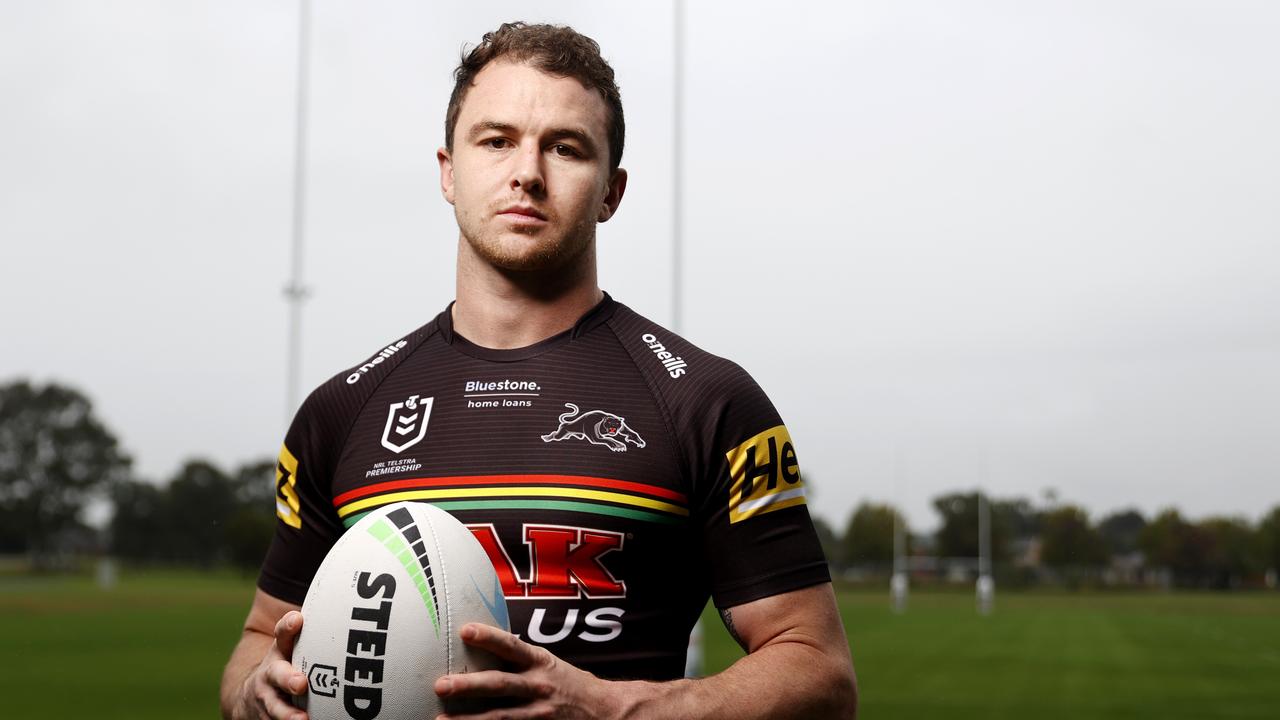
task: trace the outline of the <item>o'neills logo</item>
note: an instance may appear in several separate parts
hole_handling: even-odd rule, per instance
[[[360,366],[346,378],[347,384],[353,384],[359,381],[364,374],[368,372],[394,354],[404,348],[407,344],[407,340],[402,339],[397,342],[386,347],[368,361]]]
[[[679,378],[686,373],[687,363],[680,357],[673,355],[652,333],[643,335],[641,339],[660,361],[673,379]]]

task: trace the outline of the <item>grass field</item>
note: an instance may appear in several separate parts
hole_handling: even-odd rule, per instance
[[[863,718],[1274,718],[1280,716],[1280,594],[1079,594],[1000,594],[993,616],[977,617],[970,594],[915,593],[905,616],[889,613],[886,592],[841,592],[840,601],[858,672]],[[153,574],[125,575],[117,588],[104,592],[83,578],[0,578],[0,686],[3,718],[207,718],[216,716],[217,680],[252,594],[252,581],[232,575]],[[711,612],[707,614],[707,659],[709,670],[725,667],[740,654]]]
[[[253,591],[252,580],[226,575],[181,574],[125,575],[115,590],[101,591],[89,578],[0,578],[0,696],[6,699],[0,718],[217,718],[217,691],[221,668],[238,637]]]
[[[888,593],[841,593],[840,604],[859,678],[861,716],[868,718],[1166,718],[1280,718],[1280,596],[1208,594],[1000,594],[991,617],[976,615],[972,594],[913,594],[907,614],[895,615],[888,610]],[[709,667],[724,667],[740,654],[707,614]]]

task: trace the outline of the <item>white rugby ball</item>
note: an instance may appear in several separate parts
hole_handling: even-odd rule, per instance
[[[488,653],[465,646],[458,635],[463,624],[476,621],[509,630],[508,612],[497,575],[482,546],[465,526],[443,510],[427,504],[402,502],[372,511],[347,530],[325,557],[311,584],[303,604],[303,627],[291,660],[308,679],[307,693],[296,700],[312,719],[393,720],[431,718],[445,711],[432,686],[444,674],[499,668],[499,660]]]

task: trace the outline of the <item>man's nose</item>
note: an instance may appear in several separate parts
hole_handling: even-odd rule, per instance
[[[542,155],[538,147],[521,147],[516,156],[511,182],[512,189],[519,189],[531,194],[541,193],[545,186],[545,182],[543,174]]]

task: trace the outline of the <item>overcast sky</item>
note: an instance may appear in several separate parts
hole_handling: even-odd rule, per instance
[[[688,2],[684,116],[684,336],[747,367],[781,409],[815,490],[814,513],[840,524],[861,499],[899,503],[919,530],[935,524],[928,500],[946,490],[977,487],[1039,500],[1047,487],[1099,515],[1124,506],[1257,516],[1280,501],[1280,21],[1277,2],[1066,1]],[[192,455],[230,464],[276,454],[285,423],[287,309],[298,3],[256,0],[13,1],[0,6],[0,378],[66,382],[86,391],[148,479],[163,480]],[[600,230],[601,283],[617,298],[662,324],[672,324],[673,36],[670,4],[488,2],[464,9],[408,0],[314,1],[314,22],[303,385],[307,390],[432,317],[452,299],[456,224],[439,192],[435,154],[459,48],[508,18],[568,23],[598,40],[617,72],[627,113],[629,188],[618,216]]]

